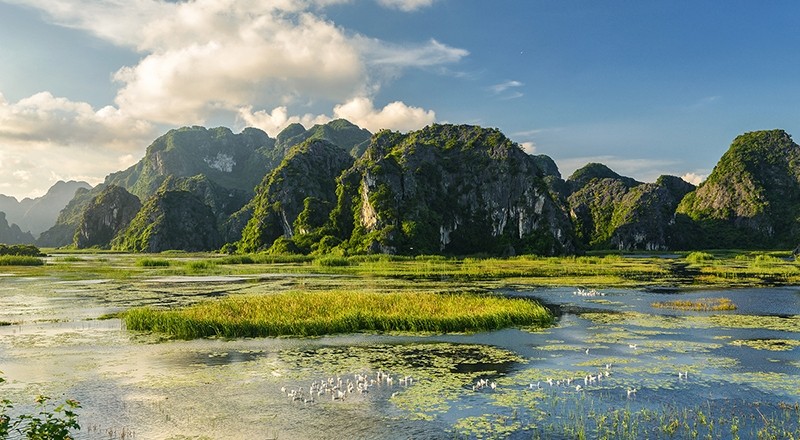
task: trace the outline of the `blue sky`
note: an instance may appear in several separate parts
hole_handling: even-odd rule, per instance
[[[22,197],[40,195],[58,179],[82,179],[96,185],[109,173],[129,166],[141,158],[148,143],[170,128],[193,124],[229,126],[237,131],[252,124],[274,135],[289,122],[311,124],[342,116],[373,131],[384,128],[406,131],[434,122],[465,123],[496,127],[531,152],[554,157],[565,177],[587,162],[601,161],[620,173],[648,182],[665,173],[696,180],[708,174],[736,135],[752,130],[782,128],[797,136],[800,131],[799,31],[800,4],[793,2],[698,1],[378,0],[199,0],[181,3],[152,0],[0,0],[0,193]]]

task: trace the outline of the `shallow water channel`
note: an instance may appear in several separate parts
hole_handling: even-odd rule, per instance
[[[749,438],[765,428],[798,433],[800,423],[800,287],[662,293],[616,289],[602,290],[604,296],[582,297],[569,288],[503,291],[508,295],[534,298],[547,304],[559,314],[557,325],[546,330],[513,329],[469,335],[348,335],[314,338],[167,341],[126,331],[118,319],[98,320],[99,316],[146,304],[183,304],[231,291],[255,291],[285,276],[265,275],[261,277],[162,279],[131,286],[108,280],[66,282],[53,279],[0,277],[0,322],[12,323],[0,327],[0,368],[8,382],[0,387],[0,394],[16,403],[15,411],[32,411],[28,403],[38,394],[81,401],[79,439],[219,438],[334,439],[482,438],[593,438],[617,432],[608,438],[680,438],[694,430],[702,438]],[[733,312],[687,312],[652,308],[654,301],[727,297],[739,307]],[[355,390],[340,400],[317,391],[320,383],[357,382],[359,377],[375,382],[363,393]],[[286,395],[303,387],[303,399]]]

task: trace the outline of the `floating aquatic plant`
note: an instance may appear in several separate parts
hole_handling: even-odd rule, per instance
[[[788,351],[800,346],[800,340],[780,339],[748,339],[746,340],[735,340],[730,342],[731,345],[738,346],[744,346],[759,350],[780,351]]]

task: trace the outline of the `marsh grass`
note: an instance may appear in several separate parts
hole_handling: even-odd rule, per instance
[[[0,266],[41,266],[45,264],[44,260],[41,258],[29,256],[9,255],[0,255]]]
[[[701,252],[698,251],[689,253],[686,257],[687,262],[695,264],[703,263],[715,260],[715,257],[711,253],[705,252]]]
[[[142,258],[136,261],[136,266],[143,267],[168,267],[172,264],[169,260],[162,258]]]
[[[201,303],[179,310],[157,310],[150,308],[136,308],[125,313],[124,320],[128,330],[159,332],[180,339],[189,339],[215,336],[228,338],[282,336],[310,336],[371,331],[386,332],[430,332],[441,333],[491,330],[512,326],[549,325],[553,319],[547,309],[532,301],[466,293],[443,294],[428,292],[403,292],[383,293],[330,290],[310,293],[295,291],[280,294],[231,296]]]
[[[681,408],[669,406],[653,409],[633,409],[630,404],[625,407],[606,411],[595,411],[591,402],[584,402],[579,398],[556,400],[548,410],[563,415],[554,422],[538,424],[531,432],[533,439],[556,438],[627,439],[634,440],[643,438],[666,439],[796,439],[800,434],[797,424],[799,413],[792,407],[778,411],[773,411],[774,415],[765,418],[756,405],[744,414],[727,414],[709,404],[690,408]]]
[[[703,298],[695,300],[679,300],[650,303],[652,307],[658,308],[678,310],[707,311],[725,311],[736,310],[737,306],[728,298]]]
[[[800,284],[800,262],[788,260],[784,252],[752,253],[713,251],[713,259],[701,258],[702,262],[690,265],[687,271],[684,259],[642,256],[628,257],[615,254],[559,257],[518,256],[509,258],[451,257],[435,255],[407,256],[388,255],[326,256],[250,254],[244,255],[225,255],[206,253],[165,253],[154,255],[79,252],[73,255],[60,251],[56,255],[56,263],[40,266],[19,266],[16,270],[20,276],[54,276],[72,280],[97,277],[124,279],[152,276],[155,268],[165,274],[197,275],[201,274],[234,275],[273,273],[343,275],[366,278],[387,278],[419,281],[434,281],[448,284],[469,282],[479,287],[494,289],[510,286],[564,286],[591,285],[597,288],[620,287],[633,288],[649,286],[724,286],[728,287],[791,284]],[[209,263],[189,263],[193,261],[205,261]]]

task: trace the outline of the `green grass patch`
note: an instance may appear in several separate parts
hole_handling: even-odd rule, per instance
[[[136,261],[136,266],[143,267],[169,267],[171,264],[169,260],[165,259],[143,258]]]
[[[712,261],[716,258],[712,254],[705,252],[701,252],[692,252],[687,255],[686,260],[690,263],[699,264],[707,262]]]
[[[444,294],[428,292],[403,292],[383,293],[331,290],[310,293],[295,291],[281,294],[232,296],[200,303],[181,310],[157,310],[150,308],[136,308],[125,313],[124,320],[129,330],[163,333],[176,338],[187,339],[216,336],[229,338],[283,336],[310,336],[371,331],[386,332],[429,332],[442,333],[492,330],[512,326],[550,325],[554,319],[547,309],[535,302],[523,299],[513,299],[469,293]]]
[[[660,302],[655,302],[651,303],[651,307],[678,310],[707,311],[721,311],[736,310],[737,306],[728,298],[702,298],[697,300],[679,300]]]
[[[209,260],[195,260],[187,263],[186,266],[190,271],[196,272],[200,272],[205,271],[216,268],[217,264],[215,261]]]
[[[314,264],[319,266],[326,267],[340,267],[349,266],[350,262],[347,258],[335,256],[327,256],[325,257],[321,257],[314,260]]]
[[[41,258],[29,256],[11,255],[0,255],[0,266],[42,266],[46,262]]]

